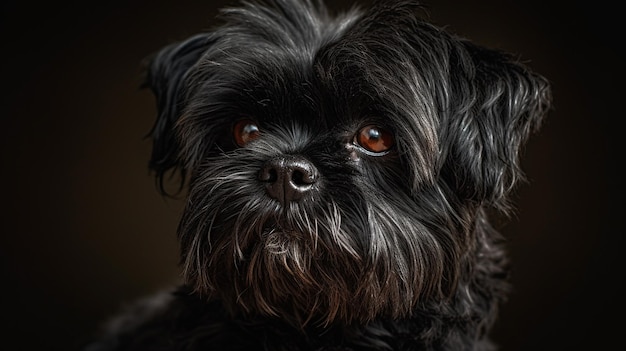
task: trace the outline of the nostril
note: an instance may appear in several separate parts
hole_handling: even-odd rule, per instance
[[[292,173],[291,177],[292,181],[295,185],[304,185],[309,184],[304,181],[305,176],[302,172],[298,170],[294,170]]]
[[[296,165],[292,170],[291,179],[294,185],[299,186],[303,186],[310,185],[316,182],[317,176],[313,168],[307,165]]]

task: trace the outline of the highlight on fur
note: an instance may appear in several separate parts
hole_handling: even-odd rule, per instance
[[[149,165],[165,195],[164,176],[178,173],[187,203],[178,229],[184,285],[172,292],[139,304],[113,322],[103,337],[88,350],[198,350],[206,348],[236,350],[493,350],[488,333],[507,294],[507,260],[502,237],[489,223],[488,212],[511,213],[510,193],[524,177],[519,164],[521,149],[547,113],[551,102],[549,82],[509,54],[479,46],[425,21],[422,6],[414,1],[378,1],[370,8],[332,15],[321,2],[310,0],[266,0],[225,9],[216,28],[165,47],[148,60],[146,83],[156,97],[158,115],[150,135],[154,148]]]

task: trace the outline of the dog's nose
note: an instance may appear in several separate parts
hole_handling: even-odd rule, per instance
[[[303,195],[312,189],[315,185],[319,178],[319,173],[315,166],[308,160],[301,156],[289,155],[291,156],[283,156],[271,159],[266,162],[259,173],[259,180],[265,183],[266,190],[269,195],[283,204],[301,199]]]

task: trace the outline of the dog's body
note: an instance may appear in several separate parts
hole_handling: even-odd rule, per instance
[[[188,190],[187,205],[179,227],[184,284],[175,291],[147,300],[112,322],[104,336],[87,350],[493,350],[488,333],[507,290],[507,263],[500,236],[489,224],[487,211],[508,212],[507,195],[523,177],[518,160],[520,150],[531,132],[537,129],[550,104],[549,83],[504,53],[482,48],[423,21],[417,16],[418,5],[410,1],[378,2],[368,11],[355,10],[332,18],[321,4],[306,1],[272,0],[263,5],[247,4],[223,12],[225,23],[214,30],[168,46],[149,61],[147,84],[156,95],[159,115],[151,135],[155,144],[150,165],[161,182],[168,171],[179,171]]]

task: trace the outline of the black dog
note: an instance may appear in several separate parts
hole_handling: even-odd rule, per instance
[[[112,322],[103,337],[87,350],[494,350],[488,334],[507,291],[507,262],[500,235],[490,226],[487,212],[510,213],[508,195],[524,176],[519,166],[520,149],[550,108],[549,83],[507,54],[478,46],[426,22],[419,15],[422,7],[413,1],[380,1],[367,11],[356,10],[334,17],[314,0],[269,0],[223,11],[221,26],[164,48],[150,60],[146,83],[155,93],[159,114],[151,134],[154,146],[150,164],[165,194],[164,178],[172,172],[180,172],[182,189],[188,190],[186,208],[178,230],[185,284],[174,291],[145,301]]]

